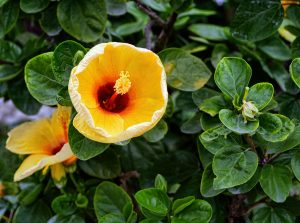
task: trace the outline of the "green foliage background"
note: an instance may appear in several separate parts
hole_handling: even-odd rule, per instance
[[[19,110],[28,115],[36,114],[42,105],[54,106],[58,104],[72,106],[67,89],[70,71],[93,45],[105,42],[125,42],[152,50],[160,56],[168,74],[169,98],[167,110],[163,119],[150,131],[138,138],[110,145],[98,143],[85,138],[70,123],[69,130],[69,142],[74,153],[80,160],[68,170],[67,181],[63,188],[57,188],[49,175],[42,176],[39,172],[19,183],[12,182],[13,175],[23,158],[5,150],[7,131],[14,126],[1,126],[0,139],[0,184],[5,188],[0,199],[0,222],[27,223],[81,223],[85,222],[116,223],[160,223],[164,222],[179,223],[233,222],[274,223],[285,223],[300,222],[300,112],[300,2],[289,0],[229,0],[220,5],[211,0],[138,0],[134,1],[118,0],[0,0],[0,97],[12,101]]]

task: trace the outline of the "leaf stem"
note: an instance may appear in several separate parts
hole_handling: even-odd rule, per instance
[[[83,192],[79,185],[77,183],[75,177],[74,179],[74,174],[72,173],[68,174],[70,175],[70,178],[73,184],[76,188],[79,193],[82,193]]]

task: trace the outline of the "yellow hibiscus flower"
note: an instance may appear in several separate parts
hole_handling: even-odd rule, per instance
[[[73,104],[77,112],[78,112],[73,121],[73,125],[80,133],[93,140],[105,143],[113,143],[130,139],[141,135],[155,126],[164,114],[167,103],[168,94],[167,92],[166,75],[163,66],[158,56],[147,49],[139,48],[129,44],[112,42],[114,43],[104,43],[97,45],[91,49],[77,66],[73,68],[69,83],[69,93]]]
[[[31,175],[37,171],[42,169],[47,170],[50,166],[52,178],[58,183],[65,179],[65,171],[64,166],[72,163],[76,161],[76,157],[74,156],[68,143],[68,127],[70,120],[71,108],[58,106],[57,110],[55,110],[51,118],[45,118],[40,120],[24,123],[11,130],[8,134],[8,138],[6,144],[6,148],[12,152],[18,154],[24,154],[28,155],[15,173],[14,177],[14,181],[19,181]]]

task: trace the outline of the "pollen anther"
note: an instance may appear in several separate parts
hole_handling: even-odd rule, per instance
[[[131,82],[129,78],[130,76],[128,71],[121,71],[119,75],[120,77],[120,78],[116,80],[114,87],[115,92],[118,94],[122,95],[126,94],[129,90],[131,86]]]

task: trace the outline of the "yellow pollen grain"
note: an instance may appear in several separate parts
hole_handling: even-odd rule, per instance
[[[131,86],[131,82],[129,78],[130,76],[128,71],[121,71],[119,75],[120,77],[120,78],[116,80],[114,87],[115,92],[118,94],[122,95],[126,94],[129,90]]]

